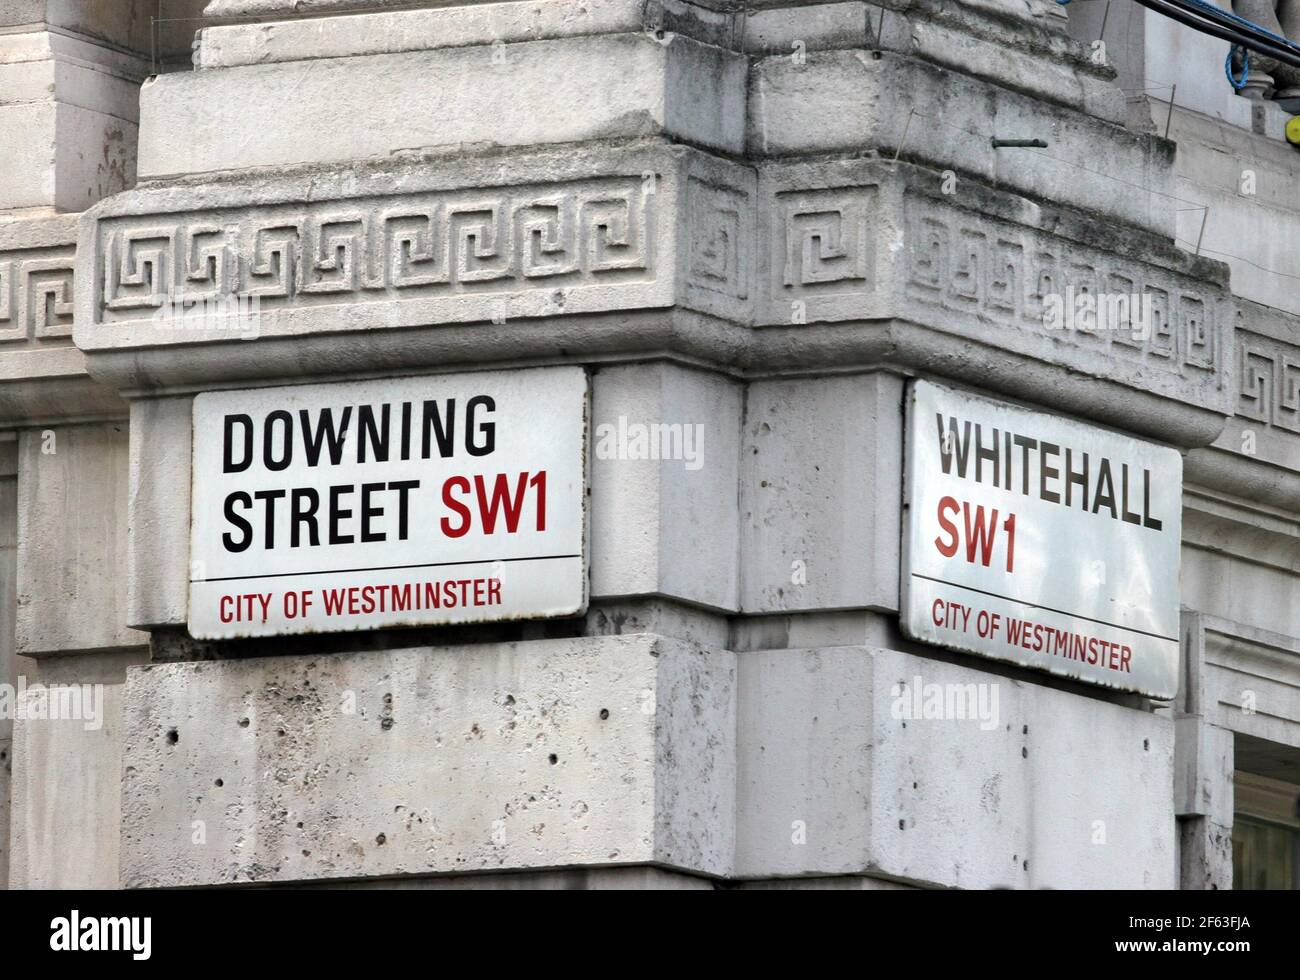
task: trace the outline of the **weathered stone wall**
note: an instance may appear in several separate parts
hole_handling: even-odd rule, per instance
[[[1291,764],[1300,745],[1300,440],[1295,311],[1284,284],[1299,158],[1280,138],[1279,109],[1191,85],[1172,113],[1125,81],[1177,62],[1151,13],[1098,63],[1088,18],[1050,2],[567,0],[433,4],[235,0],[175,5],[155,50],[144,3],[100,23],[62,3],[0,4],[0,121],[0,265],[0,426],[12,434],[0,480],[0,606],[10,682],[103,684],[100,722],[0,721],[0,870],[12,887],[201,885],[263,883],[582,887],[1224,887],[1230,884],[1233,767]],[[188,637],[193,399],[205,391],[558,364],[583,366],[590,384],[590,433],[621,420],[702,428],[701,464],[588,455],[588,609],[572,618],[217,642]],[[911,378],[936,379],[1179,449],[1184,454],[1181,694],[1165,704],[911,641],[899,631],[905,388]],[[1048,297],[1067,290],[1151,295],[1156,317],[1149,333],[1058,331],[1043,323]],[[997,690],[998,721],[897,717],[897,689],[914,681]],[[174,303],[256,297],[256,310],[200,329],[167,313]],[[1242,200],[1227,149],[1251,155],[1260,193]]]

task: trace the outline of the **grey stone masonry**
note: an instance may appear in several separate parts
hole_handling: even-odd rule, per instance
[[[1169,113],[1118,83],[1146,69],[1097,57],[1085,22],[1050,0],[488,0],[474,3],[293,0],[78,4],[0,1],[0,439],[11,448],[0,481],[5,681],[101,685],[100,727],[20,718],[0,734],[0,869],[11,887],[170,887],[280,883],[636,887],[1224,887],[1232,881],[1233,767],[1285,778],[1300,752],[1300,314],[1262,268],[1280,268],[1272,241],[1297,241],[1300,159],[1245,111],[1190,102]],[[582,368],[589,420],[582,505],[589,601],[578,616],[250,639],[196,640],[188,633],[198,459],[217,452],[192,425],[205,393],[560,365]],[[1164,703],[907,639],[900,627],[907,391],[921,378],[1176,449],[1183,457],[1179,696]],[[628,423],[699,430],[698,460],[616,458],[596,452],[598,430]],[[900,691],[919,680],[993,697],[998,718],[937,721],[898,714]],[[1100,311],[1132,299],[1141,321],[1056,324],[1049,314],[1083,295]],[[1257,202],[1237,200],[1235,151],[1274,182]],[[1212,210],[1204,239],[1188,228],[1191,199]]]

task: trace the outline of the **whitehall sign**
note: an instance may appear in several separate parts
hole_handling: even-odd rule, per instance
[[[1178,452],[1094,427],[917,381],[909,388],[902,591],[904,633],[916,639],[1162,699],[1177,693],[1182,460]]]
[[[189,631],[196,638],[211,639],[574,615],[586,609],[585,532],[587,380],[583,369],[564,367],[203,393],[195,397]]]

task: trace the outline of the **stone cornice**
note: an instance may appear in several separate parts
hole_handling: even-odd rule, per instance
[[[1210,473],[1219,480],[1214,486],[1203,478],[1208,474],[1202,466],[1194,470],[1195,483],[1189,481],[1184,485],[1183,536],[1187,544],[1212,552],[1229,555],[1240,561],[1269,567],[1291,574],[1300,574],[1300,506],[1290,510],[1285,506],[1271,507],[1261,502],[1263,494],[1250,497],[1238,496],[1220,488],[1230,484],[1225,474]],[[1300,478],[1290,480],[1290,490],[1294,493]]]
[[[1234,415],[1213,445],[1190,453],[1187,459],[1188,479],[1217,487],[1246,498],[1300,513],[1300,317],[1239,298],[1235,353],[1232,365],[1235,398]]]
[[[650,141],[570,153],[552,150],[338,171],[302,171],[271,178],[145,187],[102,202],[82,218],[75,335],[95,377],[131,393],[292,376],[308,356],[317,371],[375,372],[472,361],[675,357],[745,374],[804,373],[888,364],[1025,392],[1069,411],[1184,446],[1206,445],[1232,412],[1233,308],[1220,264],[1196,258],[1134,228],[1118,237],[1082,214],[1054,211],[987,187],[968,192],[957,202],[936,192],[933,171],[870,159],[737,165],[687,148]],[[1043,322],[1049,297],[1076,293],[1151,295],[1153,320],[1144,336],[1125,330],[1053,330]],[[185,320],[174,303],[254,299],[225,321]]]
[[[86,373],[85,355],[71,344],[77,215],[36,209],[0,220],[0,427],[35,425],[124,416],[127,408],[113,390],[93,382]]]
[[[1188,645],[1192,650],[1200,652],[1200,661],[1193,677],[1196,692],[1190,692],[1206,720],[1220,727],[1287,745],[1300,746],[1300,700],[1292,683],[1296,659],[1300,654],[1300,642],[1294,638],[1210,615],[1187,614]]]

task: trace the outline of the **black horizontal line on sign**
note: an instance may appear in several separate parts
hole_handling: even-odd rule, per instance
[[[911,576],[940,584],[962,589],[986,596],[999,599],[1066,616],[1154,638],[1175,642],[1179,642],[1178,638],[1141,630],[1063,610],[1045,606],[1008,596],[975,588],[913,572]]]
[[[204,579],[192,579],[191,584],[261,579],[383,571],[446,567],[530,561],[541,561],[574,558],[582,558],[580,554],[554,555],[433,563],[429,563],[342,569],[330,569],[310,571],[232,576]]]

